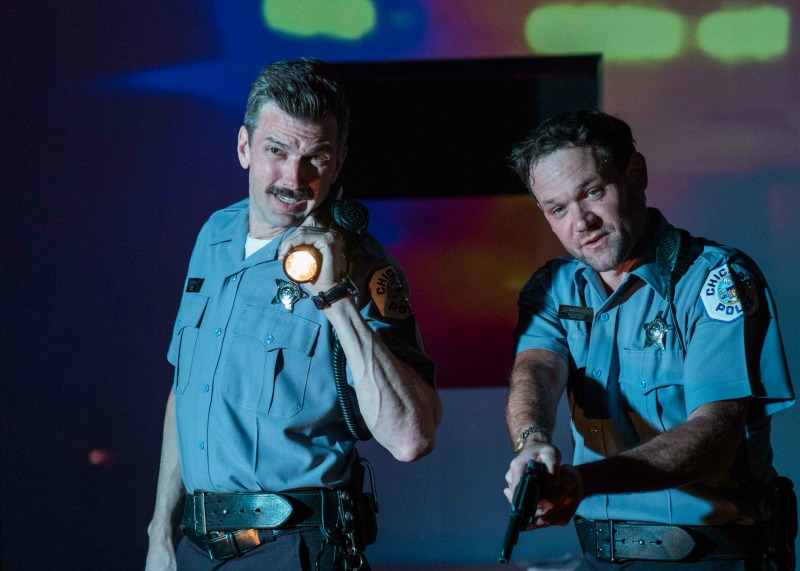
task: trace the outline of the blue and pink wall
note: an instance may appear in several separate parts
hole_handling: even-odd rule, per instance
[[[251,79],[268,61],[305,56],[340,62],[602,54],[601,108],[629,121],[650,168],[649,200],[676,225],[745,250],[760,263],[776,295],[790,370],[800,366],[800,225],[800,5],[796,2],[690,0],[578,2],[527,0],[296,0],[114,3],[53,1],[45,3],[9,2],[2,11],[2,195],[3,309],[0,417],[0,566],[4,569],[138,569],[143,567],[147,526],[154,499],[164,405],[173,374],[164,356],[196,230],[212,211],[246,196],[246,179],[236,160],[235,141]],[[374,233],[383,239],[406,269],[427,349],[439,363],[439,384],[445,408],[437,451],[413,465],[397,465],[372,443],[362,449],[378,471],[381,539],[368,551],[374,566],[494,563],[507,518],[503,476],[512,453],[503,420],[506,375],[511,363],[511,338],[518,288],[539,264],[561,251],[525,195],[464,197],[454,188],[452,198],[370,200]],[[522,560],[558,559],[579,550],[571,527],[523,535],[514,557]],[[798,412],[793,408],[774,417],[775,464],[780,471],[800,482],[797,448]],[[412,149],[407,156],[387,158],[387,170],[414,168]],[[570,439],[562,425],[556,438],[568,451]]]

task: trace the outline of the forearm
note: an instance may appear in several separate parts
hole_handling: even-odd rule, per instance
[[[748,399],[740,399],[706,404],[693,412],[686,423],[676,426],[643,444],[620,454],[598,461],[576,466],[584,482],[584,495],[640,492],[671,488],[714,477],[728,471],[733,463],[748,411]]]
[[[550,435],[555,424],[556,410],[568,378],[568,369],[565,361],[555,353],[543,350],[526,350],[516,356],[510,379],[510,387],[506,405],[506,420],[512,444],[528,427],[537,427],[526,438],[520,451],[511,461],[505,477],[506,482],[505,495],[511,501],[515,489],[529,461],[533,460],[545,465],[548,473],[557,478],[560,471],[560,451],[552,445]]]
[[[365,322],[351,297],[346,297],[323,310],[336,331],[352,372],[360,410],[367,426],[376,440],[399,460],[412,461],[430,452],[435,445],[435,431],[441,415],[441,404],[435,389],[409,366],[394,355],[380,338]]]
[[[551,433],[555,423],[557,407],[566,385],[567,367],[563,359],[554,353],[542,350],[529,350],[517,355],[510,379],[510,386],[506,406],[506,422],[512,441],[527,428],[531,426],[541,427]],[[537,436],[533,435],[529,438],[540,439],[544,435]]]
[[[175,396],[171,390],[168,401],[165,415],[161,456],[156,496],[156,502],[153,517],[148,527],[148,532],[151,541],[163,540],[167,539],[171,542],[172,535],[178,521],[182,495],[184,490],[178,452],[175,419]]]

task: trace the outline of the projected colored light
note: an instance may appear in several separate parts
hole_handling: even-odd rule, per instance
[[[678,55],[682,49],[685,27],[682,17],[668,10],[623,5],[613,6],[598,3],[581,6],[563,4],[549,5],[532,11],[526,20],[525,31],[527,42],[535,53],[567,55],[602,52],[605,61],[622,62],[649,62],[669,59]]]
[[[266,25],[273,30],[288,34],[305,38],[316,36],[324,36],[344,40],[358,40],[373,30],[376,23],[376,11],[372,0],[264,0],[263,14]]]
[[[762,61],[779,58],[788,52],[790,37],[790,15],[787,9],[768,6],[724,10],[707,15],[699,23],[697,29],[697,46],[711,57],[729,63],[745,61]]]

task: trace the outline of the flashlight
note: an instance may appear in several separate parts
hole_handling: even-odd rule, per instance
[[[284,260],[283,269],[287,276],[293,281],[297,283],[306,283],[316,278],[318,274],[321,263],[321,255],[318,249],[307,245],[301,245],[291,250]]]

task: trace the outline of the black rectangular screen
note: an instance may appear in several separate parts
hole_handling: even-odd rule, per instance
[[[511,146],[543,119],[557,112],[578,108],[599,108],[599,56],[562,57],[339,63],[336,69],[351,98],[352,110],[349,151],[340,179],[349,198],[425,197],[510,194],[523,192],[523,186],[506,164]]]

